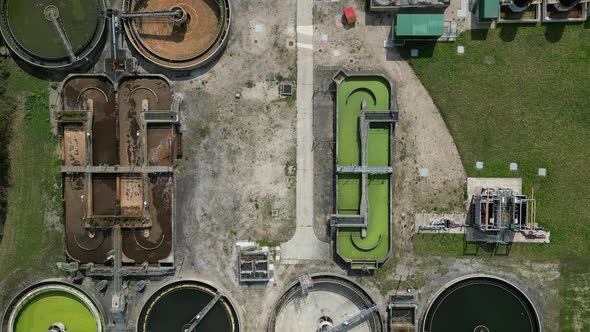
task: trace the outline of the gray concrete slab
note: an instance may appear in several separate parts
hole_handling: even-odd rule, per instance
[[[468,202],[470,202],[472,195],[481,194],[481,188],[504,188],[511,189],[519,193],[522,193],[522,178],[483,178],[467,177],[467,184]]]
[[[281,247],[282,258],[284,263],[296,263],[300,260],[324,260],[329,258],[329,245],[319,240],[314,233],[313,192],[314,179],[313,166],[313,79],[314,72],[313,57],[313,0],[297,0],[297,7],[297,122],[296,126],[297,136],[296,217],[296,235]]]

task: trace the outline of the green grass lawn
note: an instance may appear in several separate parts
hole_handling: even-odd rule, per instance
[[[13,132],[10,143],[10,185],[8,189],[7,212],[4,237],[0,244],[0,280],[7,291],[0,294],[0,304],[23,282],[32,278],[52,277],[58,275],[55,266],[56,261],[63,261],[63,231],[60,226],[61,222],[57,220],[58,226],[45,223],[46,213],[50,210],[58,210],[56,215],[61,216],[61,191],[58,156],[56,154],[56,139],[51,132],[51,125],[49,119],[47,82],[36,79],[24,73],[14,64],[10,64],[12,76],[1,83],[8,86],[13,95],[24,93],[25,107],[21,114],[14,114]]]
[[[15,332],[46,331],[53,323],[60,322],[64,324],[69,331],[77,331],[92,332],[97,330],[96,326],[96,322],[91,312],[85,304],[76,297],[65,292],[52,290],[37,296],[25,304],[17,317],[15,327]]]
[[[338,165],[361,165],[359,130],[359,116],[363,100],[367,101],[367,109],[376,110],[389,110],[391,93],[389,83],[381,77],[353,77],[346,78],[339,86],[338,97],[339,108],[338,115]],[[368,186],[369,212],[369,224],[366,237],[362,239],[360,229],[356,228],[339,228],[337,237],[339,253],[346,259],[353,260],[361,260],[366,259],[381,260],[389,254],[389,192],[390,182],[388,176],[378,175],[370,175]],[[346,174],[339,176],[338,185],[338,209],[340,214],[358,214],[360,209],[361,189],[360,174]],[[389,166],[389,155],[390,151],[389,128],[381,127],[370,127],[368,134],[368,166]]]
[[[531,259],[560,261],[565,278],[571,281],[580,280],[572,275],[590,272],[590,209],[587,203],[590,196],[590,45],[590,30],[581,25],[557,25],[546,26],[503,26],[496,30],[464,33],[457,42],[422,46],[422,58],[409,59],[411,64],[436,103],[456,143],[468,176],[501,177],[519,176],[523,178],[523,191],[528,194],[534,188],[537,201],[538,222],[551,232],[551,245],[515,245],[509,255]],[[417,235],[415,242],[416,252],[425,254],[461,255],[464,248],[459,239]],[[564,301],[561,314],[562,331],[573,330],[572,319],[577,314],[572,301]],[[576,323],[590,329],[590,312],[585,312]],[[546,167],[549,175],[545,178],[536,176],[538,167]],[[519,171],[515,174],[507,170],[510,162],[519,163]],[[485,169],[479,172],[474,166],[477,159],[485,162]],[[457,45],[464,45],[466,50],[463,56],[456,55]],[[567,293],[574,283],[564,283],[563,295]],[[590,290],[585,286],[586,298],[590,298]]]

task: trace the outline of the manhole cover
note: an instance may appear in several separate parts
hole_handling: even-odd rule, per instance
[[[494,63],[495,59],[494,56],[488,55],[489,56],[485,56],[484,61],[486,64],[490,64]]]

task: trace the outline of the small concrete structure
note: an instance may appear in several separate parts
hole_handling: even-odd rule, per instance
[[[280,91],[279,91],[282,96],[292,96],[293,94],[293,84],[291,83],[281,83],[280,87],[279,88]]]
[[[388,307],[388,311],[389,331],[394,332],[413,332],[417,331],[418,326],[417,309],[416,300],[413,295],[392,295],[389,300]]]
[[[509,169],[509,170],[513,172],[518,170],[518,164],[514,162],[512,162],[511,164],[510,162]]]
[[[500,0],[499,15],[497,18],[497,23],[529,23],[533,24],[539,22],[541,19],[541,4],[542,0]],[[483,1],[499,1],[497,0],[480,0]]]
[[[427,168],[420,168],[419,171],[420,176],[423,177],[427,177],[429,174],[429,169]]]
[[[546,23],[557,22],[581,22],[586,21],[588,14],[590,0],[543,0],[542,8],[543,6],[542,21]]]
[[[262,283],[267,282],[271,279],[270,272],[270,256],[268,250],[245,250],[239,253],[239,282],[244,283]]]

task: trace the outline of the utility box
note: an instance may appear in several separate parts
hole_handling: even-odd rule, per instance
[[[350,25],[355,24],[357,20],[355,11],[353,7],[351,6],[344,8],[344,16],[346,20],[346,23]]]
[[[489,21],[497,20],[499,16],[500,12],[500,2],[496,0],[479,0],[479,20],[484,22]]]
[[[395,37],[410,39],[435,39],[443,35],[444,31],[444,18],[442,14],[398,14],[396,17],[397,21],[395,25]]]

